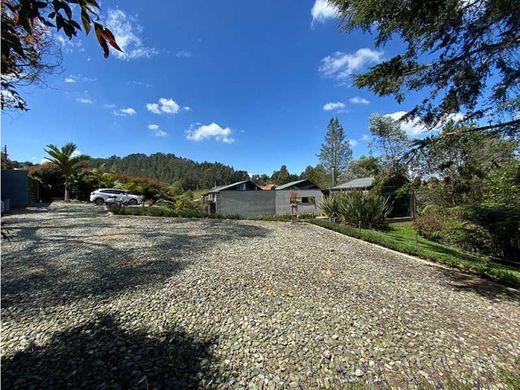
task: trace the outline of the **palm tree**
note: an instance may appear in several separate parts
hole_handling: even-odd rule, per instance
[[[89,156],[83,155],[77,153],[77,146],[73,143],[68,143],[60,148],[53,144],[47,145],[47,149],[43,149],[51,157],[46,157],[47,160],[56,164],[61,170],[65,179],[65,184],[64,197],[65,201],[69,201],[69,190],[70,182],[73,176],[78,170],[83,162],[91,158]]]

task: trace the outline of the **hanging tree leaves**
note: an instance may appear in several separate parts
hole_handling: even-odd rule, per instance
[[[520,100],[519,96],[520,84],[520,1],[514,0],[329,0],[338,8],[344,28],[348,31],[358,28],[376,35],[375,45],[381,47],[397,36],[406,44],[406,50],[373,67],[368,71],[355,77],[356,86],[368,88],[380,96],[393,95],[398,102],[404,101],[409,91],[429,91],[428,96],[417,104],[403,119],[420,118],[429,128],[433,128],[447,119],[450,114],[464,113],[466,122],[479,121],[478,129],[515,136],[520,136]]]
[[[18,88],[23,85],[41,81],[42,75],[50,72],[56,65],[49,63],[49,57],[55,58],[58,54],[52,51],[53,31],[61,31],[70,39],[77,36],[78,31],[84,30],[87,35],[90,31],[93,23],[97,40],[102,48],[106,59],[109,55],[109,45],[118,51],[122,51],[110,30],[98,22],[100,7],[95,0],[7,0],[2,2],[1,17],[2,26],[1,31],[1,64],[2,70],[1,85],[2,89],[1,98],[1,109],[12,109],[27,110],[27,103],[19,93]],[[81,25],[74,17],[79,13]]]

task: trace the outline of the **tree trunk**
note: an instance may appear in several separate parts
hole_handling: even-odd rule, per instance
[[[65,182],[64,201],[65,199],[65,201],[69,201],[70,200],[69,197],[69,183],[67,179]]]

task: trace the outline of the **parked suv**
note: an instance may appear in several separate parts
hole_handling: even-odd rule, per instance
[[[142,200],[141,196],[130,194],[126,191],[118,189],[107,188],[103,188],[91,192],[90,197],[90,201],[95,203],[97,205],[102,205],[109,199],[116,199],[120,201],[126,202],[130,205],[134,205],[141,204]]]

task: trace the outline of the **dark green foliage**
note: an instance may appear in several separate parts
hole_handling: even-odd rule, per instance
[[[257,184],[261,186],[269,184],[271,182],[271,178],[266,174],[253,174],[251,178],[252,181]]]
[[[504,164],[503,166],[491,172],[485,181],[484,186],[484,202],[488,204],[495,204],[513,207],[520,209],[520,160],[515,160]]]
[[[137,176],[146,177],[166,183],[179,182],[181,187],[185,190],[194,190],[214,187],[248,179],[248,174],[244,171],[236,171],[232,167],[224,165],[220,163],[212,163],[208,162],[198,163],[192,160],[178,157],[173,154],[154,153],[148,156],[144,154],[131,154],[123,158],[115,156],[104,159],[93,159],[90,163],[89,167],[94,167],[100,163],[104,163],[107,170],[131,176]]]
[[[64,177],[59,166],[50,162],[44,164],[33,166],[28,169],[29,177],[37,181],[41,184],[42,192],[42,197],[45,201],[49,201],[53,197],[59,197],[63,195],[64,181]]]
[[[488,233],[492,241],[492,248],[496,251],[496,255],[502,256],[509,260],[520,262],[520,210],[512,207],[500,206],[488,206],[475,204],[475,205],[466,206],[462,208],[462,215],[465,220],[482,228]]]
[[[131,207],[111,206],[110,209],[114,214],[125,215],[145,216],[166,217],[174,217],[178,216],[175,211],[165,207]]]
[[[341,180],[346,182],[357,178],[372,177],[378,176],[381,171],[381,163],[379,158],[371,156],[361,156],[359,159],[350,161],[348,165],[346,173],[342,176]]]
[[[498,280],[503,283],[515,286],[520,286],[520,270],[490,261],[489,258],[469,253],[416,236],[415,230],[411,227],[391,227],[385,230],[359,229],[346,225],[337,224],[329,221],[313,219],[309,221],[310,223],[330,229],[343,234],[370,242],[404,253],[417,256],[427,260],[457,268],[466,271],[482,275],[489,276]]]
[[[271,182],[276,185],[282,185],[299,179],[298,175],[289,173],[288,169],[287,169],[286,165],[282,165],[279,171],[274,171],[271,177]]]
[[[520,131],[520,120],[516,115],[520,103],[517,96],[520,79],[520,58],[519,54],[520,40],[520,3],[516,0],[459,1],[449,0],[430,1],[426,0],[403,1],[399,0],[331,0],[339,9],[345,32],[360,29],[376,36],[375,44],[380,47],[392,40],[398,39],[406,45],[402,51],[355,77],[355,84],[359,87],[366,87],[380,96],[393,95],[397,102],[403,102],[409,91],[428,91],[429,95],[418,103],[408,114],[407,118],[420,117],[427,126],[433,127],[451,114],[465,113],[465,118],[473,120],[484,118],[482,129],[489,129],[518,135]]]
[[[306,167],[305,171],[300,175],[300,179],[307,179],[309,180],[321,188],[324,189],[329,187],[331,179],[330,176],[323,167],[323,166],[319,164],[314,167],[310,166],[310,165]]]
[[[425,173],[436,176],[428,184],[432,202],[440,206],[450,207],[483,201],[487,178],[496,170],[500,171],[502,166],[508,166],[514,163],[516,157],[515,152],[518,147],[518,143],[512,140],[503,138],[497,135],[490,135],[482,131],[476,130],[464,125],[457,124],[450,122],[444,128],[432,145],[424,151],[424,168]],[[491,197],[501,190],[505,190],[508,184],[514,184],[510,180],[506,180],[499,186],[499,177],[497,177],[494,191],[492,184],[489,188]]]
[[[60,170],[64,178],[64,200],[69,201],[69,193],[71,184],[79,178],[77,176],[82,165],[91,158],[86,155],[76,155],[77,148],[76,144],[69,142],[60,148],[53,144],[47,145],[45,151],[48,155],[47,160],[57,166]]]
[[[330,119],[324,141],[320,148],[320,152],[318,156],[321,164],[330,176],[330,180],[331,186],[336,186],[338,177],[345,173],[349,162],[352,158],[352,150],[349,142],[346,138],[344,130],[337,116]]]
[[[339,223],[342,218],[340,211],[339,197],[342,195],[338,193],[332,192],[329,196],[323,199],[320,205],[320,207],[323,211],[329,218],[333,222]]]
[[[339,206],[339,212],[346,223],[352,226],[363,227],[368,228],[381,227],[385,226],[385,220],[391,211],[392,206],[388,198],[378,195],[374,195],[366,192],[356,191],[351,191],[336,195]]]

